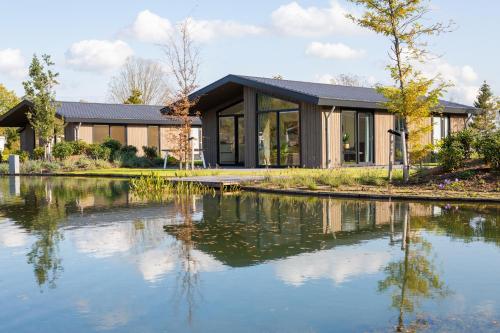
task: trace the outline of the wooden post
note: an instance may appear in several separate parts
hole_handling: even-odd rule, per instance
[[[406,132],[404,129],[401,133],[402,144],[403,152],[403,179],[405,183],[408,182],[409,178],[408,158],[408,156],[406,146]]]
[[[388,176],[389,182],[392,182],[392,174],[394,158],[394,135],[390,133],[389,136],[390,134],[389,142],[390,140],[389,159],[389,165]]]

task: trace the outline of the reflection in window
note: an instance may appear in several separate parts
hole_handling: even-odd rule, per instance
[[[290,112],[283,112],[279,114],[279,120],[280,124],[279,128],[280,140],[280,165],[289,166],[295,166],[300,165],[300,153],[299,130],[299,111],[292,111]]]
[[[219,160],[220,164],[235,164],[235,122],[233,117],[219,117]]]
[[[394,161],[397,163],[403,163],[403,151],[402,140],[401,136],[394,136]],[[402,117],[396,115],[394,118],[395,123],[394,126],[394,130],[398,132],[402,132],[404,128],[404,124],[403,119]]]
[[[258,95],[258,164],[262,166],[300,166],[300,125],[298,104],[264,95]]]
[[[270,166],[277,166],[277,149],[278,151],[277,142],[277,113],[270,112],[268,113],[260,113],[258,116],[258,159],[259,165]]]

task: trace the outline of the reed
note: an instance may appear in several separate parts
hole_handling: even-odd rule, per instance
[[[170,199],[174,196],[179,195],[199,195],[210,194],[215,195],[215,191],[214,189],[195,182],[172,181],[156,173],[152,173],[148,175],[142,175],[138,178],[131,179],[130,183],[130,187],[133,193],[139,197],[151,200],[157,200]]]

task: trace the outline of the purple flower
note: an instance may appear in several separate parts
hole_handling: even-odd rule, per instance
[[[455,178],[455,182],[459,182],[459,179],[457,178]]]
[[[445,185],[441,183],[442,184],[440,184],[437,186],[441,189],[444,189]]]

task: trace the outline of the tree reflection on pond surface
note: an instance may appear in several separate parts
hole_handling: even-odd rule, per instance
[[[9,178],[0,178],[0,263],[5,269],[0,274],[0,306],[9,308],[0,317],[0,331],[28,331],[37,322],[43,331],[55,327],[81,327],[77,331],[115,330],[120,331],[332,331],[378,331],[465,330],[474,322],[478,331],[494,331],[498,328],[500,287],[494,277],[500,275],[500,269],[490,263],[500,259],[499,205],[425,203],[346,200],[248,193],[198,196],[192,195],[177,195],[164,202],[147,202],[130,193],[127,181],[107,179],[50,178],[24,177],[13,188]],[[42,304],[45,311],[26,312],[26,306],[33,308]],[[52,326],[45,326],[37,315],[50,320]],[[36,296],[38,290],[47,291],[43,296]],[[26,274],[26,266],[34,273]],[[29,287],[33,280],[37,288]]]

